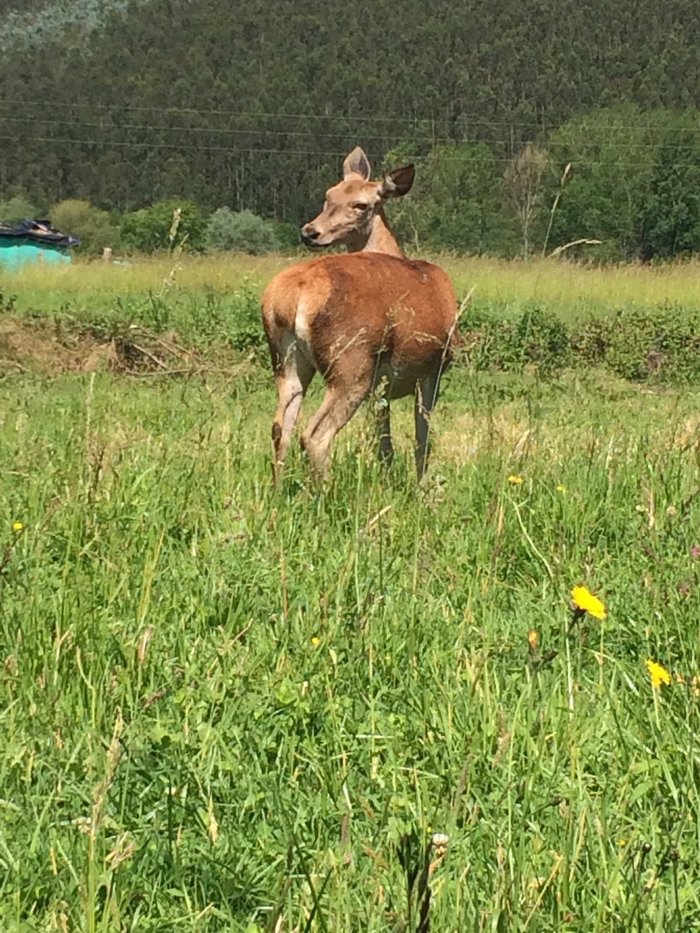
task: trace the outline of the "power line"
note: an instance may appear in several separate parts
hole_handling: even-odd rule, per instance
[[[176,107],[124,104],[103,104],[77,101],[72,102],[45,100],[11,100],[0,100],[0,106],[26,106],[56,108],[85,108],[118,112],[131,111],[162,113],[228,116],[235,118],[307,120],[343,121],[358,123],[397,123],[414,126],[418,124],[433,125],[456,119],[470,126],[505,128],[527,128],[544,130],[572,123],[582,128],[588,125],[585,121],[576,124],[576,117],[563,121],[550,119],[544,115],[540,121],[521,121],[505,119],[487,120],[465,113],[453,118],[445,114],[438,117],[377,116],[368,115],[354,116],[348,114],[290,113],[262,111],[240,111],[220,109]],[[657,130],[661,128],[658,124],[640,123],[616,123],[605,126],[609,130]],[[678,128],[676,132],[700,132],[699,126]]]
[[[331,133],[308,130],[301,131],[272,130],[257,128],[243,128],[239,127],[229,128],[196,125],[190,126],[173,125],[169,126],[160,126],[148,124],[105,124],[101,122],[79,121],[21,117],[0,117],[0,121],[6,123],[36,124],[96,128],[106,130],[137,130],[163,132],[192,132],[216,134],[247,135],[256,134],[268,136],[283,137],[339,137],[349,135],[349,131]],[[448,143],[453,141],[447,137],[417,137],[413,136],[410,142]],[[370,136],[363,134],[363,140],[385,140],[387,135]]]
[[[145,124],[105,124],[101,122],[19,117],[0,117],[0,122],[13,124],[17,123],[33,125],[37,123],[48,126],[75,127],[104,130],[162,132],[198,133],[216,135],[255,135],[288,138],[331,138],[336,137],[343,138],[349,135],[348,131],[335,133],[325,132],[273,130],[254,128],[229,128],[206,126],[187,126],[175,125],[169,126]],[[665,149],[674,150],[685,144],[679,143],[656,144],[652,142],[644,143],[612,142],[616,148],[632,150]],[[426,142],[435,145],[455,145],[459,143],[448,137],[412,137],[410,142]],[[611,141],[606,139],[602,141],[577,142],[577,147],[594,148]],[[363,133],[363,141],[385,141],[386,136],[368,136]],[[497,140],[501,145],[508,145],[509,139]]]
[[[346,151],[333,151],[306,149],[275,149],[267,147],[237,147],[179,144],[155,142],[117,141],[77,138],[66,138],[26,135],[22,136],[0,135],[0,140],[18,143],[27,141],[57,144],[97,146],[109,149],[163,149],[178,152],[223,152],[233,156],[245,154],[252,155],[292,155],[343,158],[347,155]],[[437,160],[441,164],[445,162],[466,163],[486,163],[509,164],[511,159],[495,157],[489,154],[483,157],[475,156],[442,156]],[[572,159],[574,166],[599,166],[636,167],[638,163],[614,160]],[[673,167],[688,167],[697,165],[696,160],[673,162]]]

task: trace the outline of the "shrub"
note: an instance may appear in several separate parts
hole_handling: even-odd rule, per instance
[[[135,251],[152,252],[159,250],[182,248],[194,251],[203,250],[205,237],[205,221],[199,209],[193,202],[182,199],[169,199],[126,215],[121,226],[121,239],[124,246]],[[180,219],[175,230],[174,219],[175,211],[180,208]]]
[[[248,210],[236,212],[227,207],[221,207],[209,219],[206,230],[206,245],[210,251],[237,251],[257,255],[267,253],[278,249],[280,245],[272,224]]]
[[[254,290],[244,287],[235,292],[231,297],[228,313],[231,321],[230,330],[230,344],[234,349],[243,350],[254,350],[261,354],[266,345],[265,335],[260,318],[260,297]]]
[[[79,238],[81,242],[81,251],[93,253],[100,253],[104,247],[113,247],[117,240],[119,232],[108,212],[104,211],[92,206],[88,201],[69,199],[57,203],[50,211],[51,221],[54,226],[63,233],[70,234]]]
[[[299,226],[294,224],[276,221],[271,221],[270,224],[272,228],[280,250],[289,251],[294,251],[299,249],[301,245]]]
[[[514,329],[514,335],[522,364],[536,365],[541,374],[553,373],[567,365],[569,356],[569,335],[565,324],[556,316],[537,307],[532,307],[524,310]]]
[[[24,197],[20,195],[16,195],[6,200],[0,201],[0,223],[13,224],[24,219],[36,219],[40,213],[39,209]]]
[[[662,308],[618,311],[612,320],[605,321],[605,335],[603,342],[605,364],[618,375],[632,381],[646,381],[652,378],[665,382],[681,382],[694,380],[700,377],[700,328],[697,321],[677,308],[669,306]]]
[[[461,324],[467,356],[475,369],[490,369],[515,372],[521,371],[525,367],[535,367],[540,375],[546,376],[551,375],[565,367],[570,362],[570,337],[566,325],[552,313],[536,307],[526,308],[516,320],[494,317],[479,309],[471,309]]]

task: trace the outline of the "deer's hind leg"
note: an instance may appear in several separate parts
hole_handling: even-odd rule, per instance
[[[330,456],[330,446],[335,436],[347,423],[370,392],[371,386],[371,374],[364,379],[360,379],[350,385],[339,383],[329,385],[321,406],[311,418],[302,438],[302,444],[315,471],[323,477],[327,472]]]
[[[298,349],[295,341],[290,341],[283,354],[272,351],[276,383],[278,402],[272,428],[273,462],[273,474],[276,483],[280,480],[294,427],[298,417],[302,401],[315,372],[314,368]]]

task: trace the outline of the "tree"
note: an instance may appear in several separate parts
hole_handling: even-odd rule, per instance
[[[570,161],[573,166],[573,177],[562,196],[552,223],[551,245],[558,245],[583,237],[594,237],[603,241],[596,254],[609,259],[638,259],[667,258],[676,254],[700,249],[700,140],[698,136],[697,111],[684,114],[661,110],[643,112],[633,106],[598,111],[575,119],[554,132],[549,141],[552,160],[557,166]]]
[[[81,243],[80,247],[84,252],[97,254],[101,253],[104,247],[114,247],[119,235],[119,227],[113,222],[109,213],[94,207],[88,201],[71,199],[59,202],[50,210],[51,223],[62,232],[73,235],[80,239]]]
[[[193,203],[184,199],[169,199],[126,215],[121,226],[121,240],[126,247],[139,251],[149,252],[180,248],[195,251],[204,249],[205,221],[198,207]]]
[[[223,207],[214,212],[207,223],[206,234],[206,245],[210,251],[236,251],[249,253],[255,255],[273,251],[280,246],[271,225],[262,218],[247,210],[236,212],[227,207]]]
[[[643,259],[666,258],[700,251],[700,136],[696,115],[692,113],[666,114],[660,118],[661,126],[657,142],[648,195],[644,201],[642,220],[644,232]]]
[[[37,219],[40,212],[28,199],[20,195],[16,195],[0,202],[0,223],[13,224],[25,219]]]
[[[600,258],[616,260],[638,258],[645,253],[645,236],[643,214],[653,171],[656,132],[653,113],[642,114],[637,108],[627,107],[595,111],[572,120],[550,134],[549,149],[554,170],[548,180],[549,199],[552,204],[565,164],[572,163],[571,179],[564,190],[553,218],[549,246],[556,247],[584,237],[599,239],[603,243],[595,251]]]
[[[529,259],[533,226],[542,214],[543,200],[543,181],[549,166],[547,151],[529,142],[522,151],[508,163],[504,175],[506,194],[517,216],[522,235],[523,255],[525,259]]]
[[[504,183],[496,158],[489,147],[479,142],[435,146],[418,167],[414,192],[410,195],[410,219],[420,245],[434,248],[476,253],[493,252],[511,252],[513,245],[504,211]]]

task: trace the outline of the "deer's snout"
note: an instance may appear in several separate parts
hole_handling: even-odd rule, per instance
[[[319,230],[314,227],[312,223],[306,223],[301,229],[301,238],[303,243],[308,246],[318,245],[317,241],[321,234]]]

